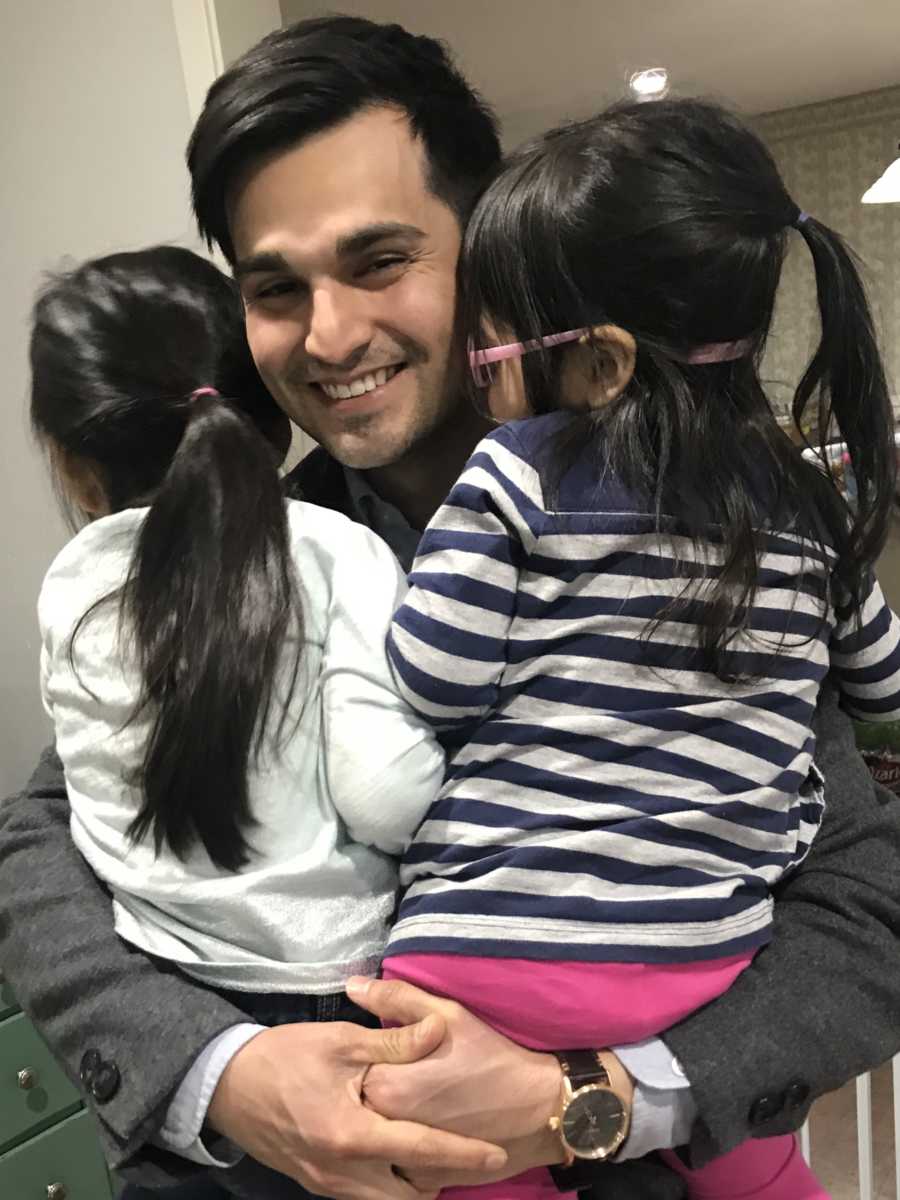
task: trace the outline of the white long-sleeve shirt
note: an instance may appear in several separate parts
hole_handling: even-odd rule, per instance
[[[300,675],[284,728],[292,732],[276,753],[271,741],[249,775],[251,807],[259,823],[247,832],[254,851],[248,864],[236,874],[218,869],[200,847],[182,862],[165,848],[156,856],[151,839],[133,845],[126,833],[139,808],[139,792],[124,782],[142,761],[149,725],[146,715],[123,727],[140,693],[140,676],[120,635],[116,602],[101,605],[85,622],[75,642],[75,671],[69,661],[69,639],[76,624],[94,603],[123,584],[145,509],[129,509],[93,522],[64,547],[47,573],[39,600],[43,701],[55,724],[57,748],[65,768],[74,840],[97,875],[112,888],[117,932],[136,946],[178,964],[185,972],[210,985],[252,991],[326,993],[340,990],[348,974],[370,971],[380,959],[398,887],[394,856],[401,853],[441,786],[445,759],[428,727],[399,699],[386,658],[385,639],[393,611],[406,591],[401,570],[385,544],[370,531],[329,510],[299,502],[287,502],[290,534],[303,612],[303,640]]]

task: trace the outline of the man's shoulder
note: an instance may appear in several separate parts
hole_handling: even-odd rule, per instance
[[[346,479],[342,466],[321,447],[317,447],[284,477],[283,483],[286,496],[291,499],[302,500],[347,514],[349,507],[349,498]]]

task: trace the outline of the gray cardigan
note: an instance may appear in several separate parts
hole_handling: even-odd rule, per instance
[[[664,1035],[686,1069],[700,1110],[689,1153],[696,1166],[750,1136],[764,1136],[798,1128],[814,1098],[900,1051],[900,801],[872,784],[853,743],[851,726],[829,689],[820,701],[818,761],[826,776],[827,813],[808,860],[779,888],[774,940],[726,994]],[[71,843],[62,769],[49,749],[24,792],[0,806],[0,960],[19,1000],[75,1082],[87,1049],[100,1048],[105,1064],[114,1064],[121,1083],[111,1096],[88,1094],[111,1165],[150,1183],[162,1183],[197,1169],[146,1144],[163,1118],[169,1096],[204,1045],[219,1032],[245,1018],[241,1012],[172,969],[129,948],[114,932],[110,899]],[[604,1166],[604,1200],[674,1200],[682,1194],[680,1181],[655,1163]]]
[[[689,1077],[700,1112],[685,1158],[698,1166],[751,1136],[764,1136],[799,1128],[813,1099],[900,1051],[900,801],[873,785],[854,745],[850,721],[839,711],[834,690],[824,689],[817,716],[817,761],[826,776],[825,821],[803,866],[778,887],[774,939],[726,994],[663,1035]],[[171,1094],[204,1046],[221,1031],[244,1020],[244,1013],[169,967],[129,947],[114,933],[111,900],[70,841],[68,805],[60,760],[48,749],[24,792],[0,805],[0,960],[18,999],[74,1082],[83,1081],[111,1165],[145,1182],[160,1184],[196,1171],[195,1165],[148,1145],[163,1119]],[[684,1194],[681,1180],[652,1160],[601,1167],[604,1200],[676,1200]],[[329,475],[339,502],[342,478],[314,454],[306,462]],[[325,486],[305,487],[292,491],[326,503]],[[289,1184],[284,1196],[304,1193]]]

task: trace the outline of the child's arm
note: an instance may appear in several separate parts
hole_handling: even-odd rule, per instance
[[[42,642],[40,654],[40,691],[42,703],[45,711],[52,721],[53,717],[53,708],[49,693],[49,686],[51,669],[50,664],[50,653],[47,646],[46,637]]]
[[[836,626],[831,644],[831,663],[847,709],[854,718],[871,722],[885,722],[900,719],[900,621],[887,605],[877,580],[872,575],[858,626],[855,620],[849,619]]]
[[[450,494],[425,531],[410,579],[411,588],[391,627],[388,649],[397,682],[406,700],[435,727],[459,732],[497,705],[500,681],[507,661],[507,635],[517,604],[520,569],[543,516],[535,473],[518,455],[514,432],[505,426],[480,442]]]
[[[324,753],[328,786],[334,803],[354,840],[396,855],[403,852],[439,790],[444,778],[444,755],[431,730],[400,697],[387,660],[386,639],[393,613],[407,591],[404,576],[392,553],[377,536],[361,526],[347,527],[353,540],[337,562],[332,582],[332,596],[321,677]]]

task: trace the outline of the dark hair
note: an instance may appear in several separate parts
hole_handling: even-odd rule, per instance
[[[888,391],[864,291],[850,254],[839,236],[812,217],[802,220],[766,147],[739,119],[712,103],[680,99],[616,105],[592,119],[552,130],[514,154],[480,200],[469,223],[460,271],[462,333],[487,346],[481,326],[485,314],[517,340],[610,322],[629,330],[638,345],[633,380],[613,405],[580,419],[555,454],[557,469],[585,442],[654,507],[660,529],[663,511],[677,515],[684,531],[698,543],[718,527],[724,562],[710,570],[699,612],[700,644],[714,670],[730,678],[728,644],[746,625],[759,580],[760,525],[782,519],[809,536],[827,558],[827,545],[836,550],[836,604],[858,614],[865,568],[874,562],[886,536],[897,471]],[[813,255],[821,320],[821,340],[796,392],[793,411],[796,427],[814,404],[822,439],[837,426],[848,448],[858,485],[859,507],[852,515],[829,474],[805,460],[775,421],[757,371],[770,325],[789,229],[795,222]],[[538,414],[558,407],[565,350],[555,349],[522,359],[528,401]],[[756,352],[738,361],[699,366],[683,360],[697,346],[752,337]]]
[[[142,695],[134,716],[148,708],[153,721],[139,780],[144,800],[130,832],[136,840],[151,831],[158,851],[165,842],[181,858],[199,841],[217,865],[235,870],[247,860],[246,828],[252,824],[247,785],[248,761],[258,748],[274,698],[275,673],[287,629],[301,617],[289,553],[287,521],[277,468],[285,449],[286,422],[256,374],[247,346],[237,288],[214,264],[184,249],[162,246],[138,252],[110,255],[53,278],[36,302],[31,343],[31,418],[36,433],[52,447],[89,462],[99,475],[111,511],[149,504],[119,603],[122,630],[133,635],[142,674]],[[222,396],[190,396],[203,386],[218,389]]]
[[[429,188],[465,221],[476,198],[501,158],[494,115],[454,66],[444,45],[431,38],[413,35],[397,24],[381,24],[357,17],[335,16],[302,21],[271,33],[242,56],[211,86],[187,148],[187,160],[192,179],[193,205],[201,233],[210,244],[216,241],[230,262],[235,258],[225,211],[231,188],[250,164],[339,124],[364,108],[393,105],[406,113],[413,133],[424,143],[429,169]]]

